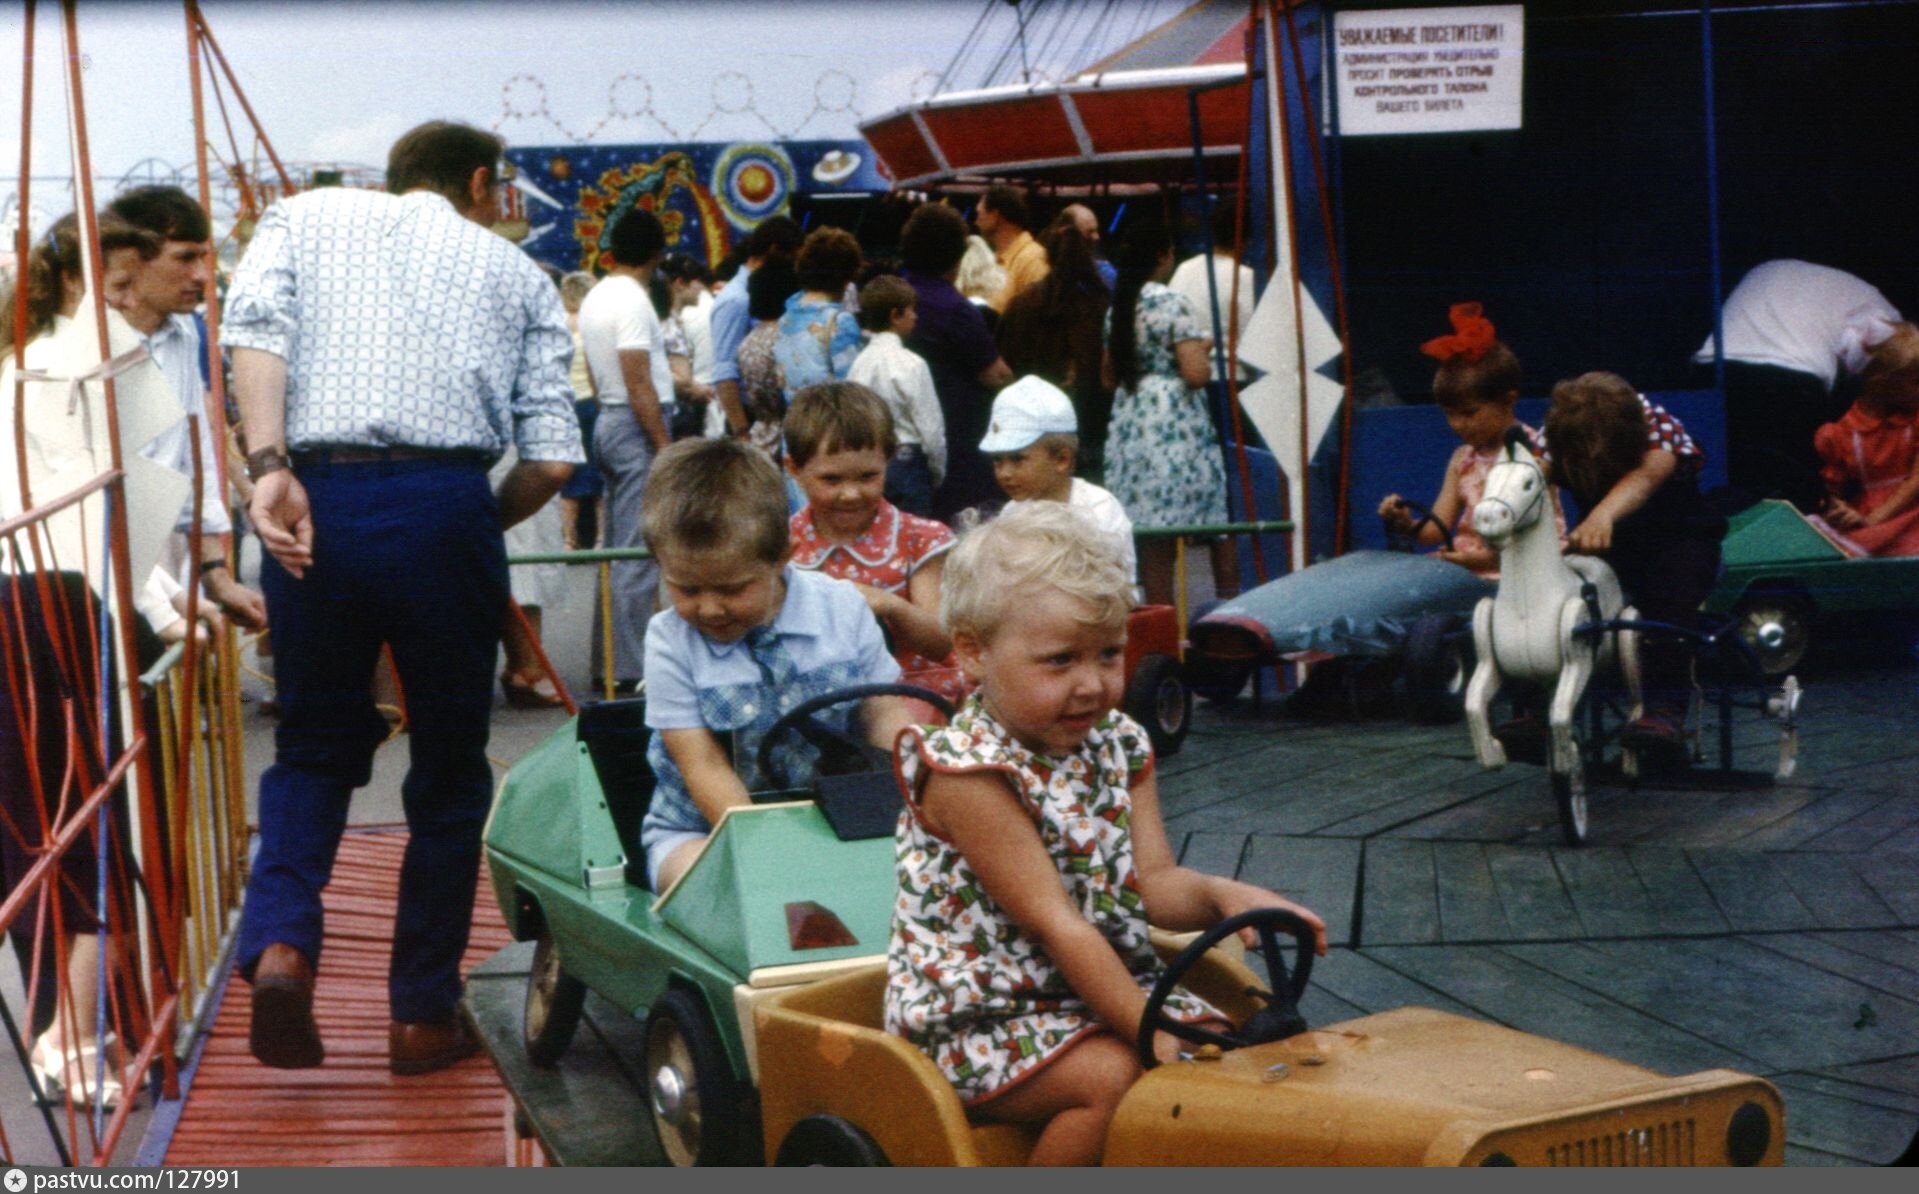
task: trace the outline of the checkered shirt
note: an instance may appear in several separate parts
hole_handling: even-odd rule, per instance
[[[225,345],[266,351],[287,360],[286,433],[288,447],[349,446],[476,450],[498,457],[511,441],[525,461],[582,462],[584,458],[569,379],[572,341],[556,288],[515,245],[461,216],[444,197],[422,191],[396,196],[360,189],[324,188],[281,200],[266,211],[234,276],[222,325]]]
[[[895,682],[901,673],[864,598],[850,583],[787,566],[783,573],[788,593],[774,622],[737,643],[722,644],[706,639],[670,609],[660,611],[649,621],[645,667],[649,725],[654,731],[647,755],[657,783],[641,832],[642,849],[659,832],[707,830],[711,827],[698,808],[659,731],[702,727],[715,733],[728,749],[736,772],[749,792],[811,785],[817,761],[815,753],[797,734],[783,736],[773,750],[774,775],[760,775],[756,760],[760,742],[780,716],[807,700],[853,684]],[[818,719],[844,732],[857,733],[857,702],[822,711]]]
[[[1703,467],[1705,459],[1704,451],[1689,434],[1680,420],[1658,404],[1651,402],[1642,393],[1638,397],[1644,409],[1648,428],[1648,450],[1666,450],[1677,456],[1682,464],[1687,465],[1696,472]],[[1550,446],[1542,435],[1533,437],[1539,449],[1537,453],[1543,465],[1551,462]]]

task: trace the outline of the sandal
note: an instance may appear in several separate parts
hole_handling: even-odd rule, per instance
[[[124,1092],[115,1060],[118,1055],[117,1038],[110,1032],[105,1039],[107,1059],[105,1075],[98,1073],[101,1062],[101,1047],[97,1042],[66,1048],[63,1065],[44,1034],[36,1043],[30,1055],[29,1062],[44,1098],[50,1102],[63,1102],[69,1099],[82,1104],[96,1102],[104,1110],[112,1110],[121,1102]],[[97,1079],[100,1083],[100,1098],[93,1101],[87,1097]],[[73,1076],[74,1082],[66,1081],[69,1074]]]
[[[537,709],[562,707],[564,702],[558,694],[550,688],[550,682],[543,675],[530,682],[521,676],[507,671],[500,678],[506,702],[510,707],[520,709]]]

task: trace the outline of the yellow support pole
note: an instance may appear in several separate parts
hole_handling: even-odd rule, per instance
[[[614,699],[616,682],[611,575],[611,562],[603,559],[599,564],[600,594],[599,598],[602,630],[602,663],[603,695],[606,700]]]

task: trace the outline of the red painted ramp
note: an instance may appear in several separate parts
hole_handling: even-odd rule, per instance
[[[326,934],[316,993],[316,1014],[328,1054],[322,1067],[298,1071],[273,1069],[257,1063],[248,1052],[249,986],[233,975],[163,1163],[184,1166],[353,1166],[501,1165],[505,1090],[485,1054],[434,1074],[398,1079],[386,1070],[389,1016],[386,979],[405,832],[356,830],[343,839],[331,884],[325,892]],[[469,969],[511,941],[482,872],[471,939],[463,969]]]

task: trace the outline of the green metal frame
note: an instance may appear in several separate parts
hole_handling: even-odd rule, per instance
[[[750,1068],[735,1011],[734,988],[762,968],[884,954],[896,886],[891,838],[840,842],[816,805],[808,803],[743,809],[725,819],[705,852],[664,902],[626,879],[627,845],[620,841],[593,763],[571,720],[516,762],[501,784],[485,833],[485,857],[496,900],[516,940],[532,939],[543,925],[557,944],[565,970],[599,995],[641,1019],[672,985],[685,986],[703,998],[738,1078],[745,1084]],[[787,933],[787,905],[810,900],[831,911],[855,937],[857,945],[795,951]]]

